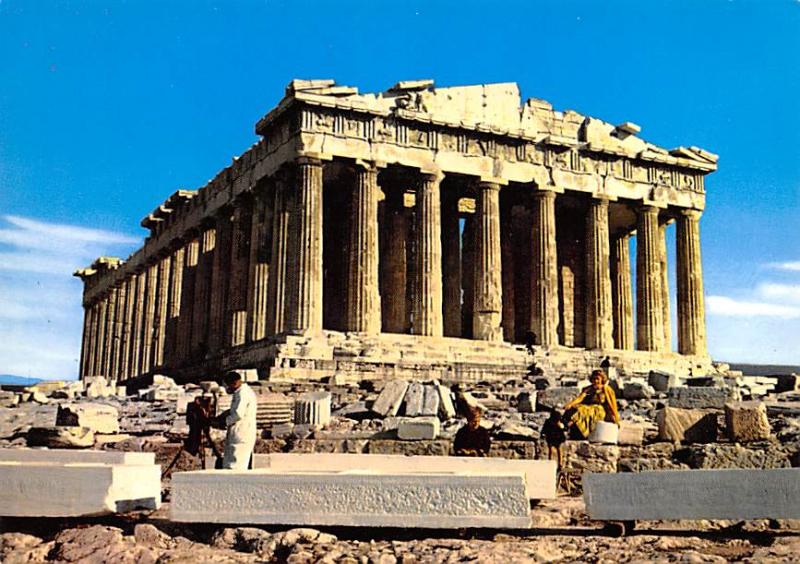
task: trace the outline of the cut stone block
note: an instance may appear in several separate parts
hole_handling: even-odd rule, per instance
[[[517,397],[517,410],[522,413],[531,413],[535,412],[537,397],[537,391],[523,391]]]
[[[744,520],[757,519],[800,519],[800,469],[750,470],[716,470],[652,471],[636,473],[598,474],[591,473],[583,476],[584,499],[587,513],[592,519],[609,520],[722,519]]]
[[[440,425],[438,417],[416,417],[412,418],[403,418],[400,422],[397,429],[397,435],[400,440],[432,440],[438,437],[440,430]]]
[[[618,443],[619,433],[619,429],[616,424],[603,421],[599,421],[596,425],[594,429],[590,434],[588,438],[589,442],[593,443],[610,444],[614,445]]]
[[[241,471],[188,471],[174,474],[172,480],[171,520],[181,522],[204,522],[242,524],[322,525],[419,528],[460,528],[465,527],[524,528],[530,526],[529,506],[522,475],[481,474],[477,475],[447,474],[370,474],[321,472],[305,473],[274,473],[267,470]]]
[[[726,431],[729,439],[735,442],[745,442],[761,440],[769,438],[771,433],[770,425],[767,417],[766,406],[760,402],[743,402],[736,404],[725,404]]]
[[[643,381],[631,381],[624,383],[622,394],[623,398],[629,400],[649,399],[655,394],[655,390],[649,385]]]
[[[725,403],[732,401],[738,401],[738,391],[731,388],[701,387],[685,388],[679,387],[668,389],[668,402],[670,407],[690,409],[715,408],[720,409],[724,408]]]
[[[658,439],[678,443],[682,442],[693,443],[705,443],[717,441],[718,430],[717,414],[709,411],[684,409],[669,407],[665,407],[657,412],[656,419],[658,427]]]
[[[564,405],[579,395],[580,391],[577,387],[554,387],[538,391],[537,396],[537,406],[540,411],[547,411],[553,409],[563,409]]]
[[[269,454],[254,454],[253,465],[254,469],[269,469],[275,472],[308,472],[315,471],[338,472],[367,471],[402,474],[451,472],[462,473],[524,473],[528,499],[554,499],[556,495],[556,462],[551,460],[517,459],[438,456],[412,456],[388,454],[298,453],[271,453]]]
[[[676,375],[658,371],[651,371],[648,376],[648,384],[659,392],[667,392],[669,388],[678,386],[678,379]]]
[[[176,413],[179,415],[185,415],[187,412],[187,408],[189,404],[193,402],[196,397],[202,395],[202,390],[198,390],[190,392],[185,392],[178,395],[176,402]]]
[[[374,403],[371,410],[384,417],[397,415],[404,398],[409,385],[408,381],[402,380],[392,380],[387,383]]]
[[[157,509],[160,505],[161,490],[160,467],[155,465],[60,464],[38,463],[0,462],[0,515],[19,517],[67,517],[95,515],[130,511],[136,509]]]
[[[423,403],[421,413],[424,416],[436,416],[438,415],[440,399],[438,390],[435,385],[424,385]]]
[[[294,423],[302,425],[311,425],[324,426],[329,424],[331,419],[331,394],[328,392],[312,392],[303,394],[296,399],[294,410]]]
[[[445,420],[453,419],[456,415],[456,412],[449,389],[442,385],[436,385],[440,400],[439,407],[439,415]]]
[[[55,426],[53,427],[33,427],[28,430],[27,437],[27,446],[32,447],[67,448],[88,448],[94,445],[94,433],[91,429],[83,427],[61,426]]]
[[[19,449],[0,449],[0,462],[36,463],[41,464],[49,463],[54,464],[73,464],[77,463],[88,464],[134,465],[150,465],[155,464],[155,453],[86,450],[58,449],[39,449],[21,448]]]
[[[118,411],[115,407],[98,403],[81,403],[69,405],[59,405],[56,417],[56,426],[71,426],[86,427],[97,433],[111,434],[119,432]]]
[[[644,441],[645,429],[644,425],[627,421],[622,421],[620,424],[618,440],[618,444],[623,445],[630,445],[637,446],[642,445]]]
[[[424,395],[424,386],[416,381],[409,384],[409,385],[405,395],[405,415],[411,417],[422,415]]]
[[[294,400],[281,393],[256,394],[257,408],[256,420],[258,428],[270,428],[274,425],[284,423],[293,422],[294,416]],[[232,396],[229,395],[218,398],[216,413],[217,415],[230,408],[232,400]]]

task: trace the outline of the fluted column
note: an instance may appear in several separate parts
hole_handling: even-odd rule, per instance
[[[158,278],[156,289],[153,346],[153,368],[162,367],[164,363],[164,354],[166,335],[167,318],[168,314],[169,282],[171,266],[171,255],[166,255],[157,262]]]
[[[659,257],[661,281],[662,305],[662,315],[663,331],[662,340],[663,350],[668,351],[672,349],[672,338],[669,291],[668,266],[666,235],[667,231],[667,223],[659,224]]]
[[[97,375],[107,376],[105,372],[105,362],[107,357],[106,344],[107,304],[107,296],[100,297],[98,312],[97,332],[96,343],[97,341],[96,349],[97,351],[95,361],[94,374]]]
[[[379,334],[381,327],[381,311],[378,274],[379,263],[378,240],[378,186],[377,182],[378,170],[376,166],[370,163],[361,163],[356,166],[352,206],[349,253],[347,269],[347,295],[346,316],[347,330],[372,334]]]
[[[625,350],[633,350],[634,346],[632,290],[630,254],[630,234],[625,233],[614,238],[611,258],[614,337],[614,345],[616,349]]]
[[[155,337],[156,305],[158,290],[158,283],[159,263],[155,262],[147,267],[147,271],[145,297],[145,312],[142,329],[142,356],[140,360],[140,373],[145,374],[149,372],[153,365]]]
[[[322,163],[316,159],[302,158],[298,160],[296,174],[296,197],[293,216],[293,250],[291,258],[292,270],[290,278],[293,282],[290,298],[290,328],[297,332],[313,334],[322,331],[323,305],[322,265],[323,209],[322,191],[323,187]]]
[[[412,332],[419,335],[434,336],[442,336],[443,332],[441,223],[440,204],[440,175],[422,173],[420,177],[417,190],[415,220],[416,250],[416,263],[415,290],[413,304],[414,308]]]
[[[142,330],[145,312],[145,291],[146,287],[147,269],[133,274],[135,288],[132,303],[133,314],[131,330],[131,341],[129,363],[129,377],[137,377],[140,373],[140,364],[142,353]]]
[[[247,306],[248,333],[247,340],[252,342],[263,339],[267,336],[268,292],[270,277],[275,274],[271,270],[272,230],[272,207],[268,201],[268,197],[273,197],[273,193],[260,190],[256,192],[251,220],[248,293]]]
[[[114,381],[125,379],[120,371],[121,357],[123,345],[123,331],[125,311],[126,287],[124,280],[115,289],[116,294],[115,299],[112,346],[110,365],[110,376]]]
[[[289,189],[289,184],[284,176],[276,179],[274,196],[272,234],[272,245],[270,253],[270,260],[271,270],[268,282],[267,296],[266,335],[271,336],[284,332],[287,328],[288,297],[290,292],[288,267],[289,265],[290,223],[293,197]]]
[[[381,297],[383,331],[391,333],[404,333],[407,329],[407,301],[406,290],[407,286],[408,232],[408,224],[404,206],[404,191],[399,189],[387,190],[387,197],[385,203],[385,211],[386,235],[383,254],[380,261],[383,285]]]
[[[81,351],[79,370],[78,374],[80,379],[83,379],[87,374],[89,356],[89,352],[91,324],[91,308],[85,305],[84,304],[83,326],[82,330]]]
[[[475,270],[473,321],[473,339],[502,342],[503,334],[501,326],[502,312],[502,289],[499,200],[500,184],[482,181],[478,185],[478,192],[476,205]]]
[[[135,274],[128,275],[123,283],[125,290],[125,295],[121,334],[122,339],[121,346],[119,364],[119,379],[124,380],[130,377],[130,353],[132,337],[132,329],[134,314],[134,304],[136,296]]]
[[[84,376],[93,376],[95,373],[95,361],[97,352],[96,343],[97,337],[98,303],[94,302],[87,307],[86,311],[89,322],[87,335],[86,348],[86,363],[84,369]]]
[[[208,331],[208,354],[214,354],[219,352],[225,344],[225,340],[227,321],[227,307],[229,295],[229,281],[232,250],[233,232],[232,210],[226,206],[218,214],[216,218],[216,249],[214,254],[211,279],[209,322]]]
[[[461,236],[459,223],[458,200],[458,194],[455,190],[449,191],[445,189],[442,194],[442,217],[441,221],[442,229],[443,277],[443,304],[444,309],[443,330],[445,336],[461,337],[462,333],[461,303],[462,299],[461,280]],[[451,186],[447,188],[455,188]]]
[[[245,344],[247,333],[247,303],[248,283],[250,272],[250,241],[252,226],[252,202],[248,200],[238,201],[233,213],[232,236],[230,258],[230,267],[228,273],[229,286],[228,293],[226,331],[226,344],[231,347],[239,346]]]
[[[462,239],[461,268],[462,306],[461,311],[462,321],[461,325],[462,329],[461,337],[469,339],[473,338],[473,317],[475,301],[474,295],[475,273],[475,258],[476,218],[474,213],[465,217]]]
[[[677,220],[677,274],[678,296],[678,331],[679,353],[687,355],[707,355],[703,282],[699,225],[701,213],[695,210],[683,210]]]
[[[183,244],[173,251],[170,268],[168,308],[166,327],[166,337],[164,349],[164,365],[175,368],[178,358],[177,352],[179,333],[179,326],[181,321],[183,281],[186,250],[187,246]]]
[[[661,351],[663,347],[663,312],[660,265],[658,213],[658,209],[652,206],[644,206],[639,209],[637,232],[637,263],[636,274],[637,312],[637,349],[648,351]]]
[[[191,355],[193,359],[204,357],[208,347],[208,333],[211,287],[211,278],[213,267],[213,259],[216,247],[216,231],[215,227],[208,227],[201,233],[200,250],[195,279],[195,296],[192,320],[192,338]]]
[[[613,344],[612,299],[611,292],[609,234],[609,201],[603,198],[593,198],[590,204],[586,220],[586,287],[587,291],[586,304],[586,349],[612,349]]]
[[[181,303],[178,323],[176,353],[177,361],[182,364],[190,360],[192,351],[193,321],[200,306],[197,300],[196,292],[198,272],[198,263],[201,241],[195,235],[186,245],[185,250],[182,287],[180,299]]]
[[[533,198],[532,253],[531,276],[531,331],[536,335],[537,343],[547,346],[557,345],[559,312],[558,301],[558,272],[556,238],[555,204],[556,193],[548,191],[536,191]]]

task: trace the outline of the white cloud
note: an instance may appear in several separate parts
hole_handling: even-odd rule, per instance
[[[139,239],[123,234],[111,231],[54,223],[12,215],[0,216],[0,373],[49,378],[76,377],[83,318],[81,303],[82,284],[71,275],[78,268],[87,266],[98,256],[110,254],[126,256]]]
[[[766,266],[774,269],[795,272],[800,272],[800,261],[784,261],[786,262],[771,263]]]
[[[800,304],[800,284],[763,283],[758,288],[758,294],[767,300],[782,303]]]
[[[786,319],[800,318],[800,307],[754,301],[738,300],[723,296],[715,296],[713,295],[706,298],[706,302],[709,314],[713,315],[739,317],[776,317]]]

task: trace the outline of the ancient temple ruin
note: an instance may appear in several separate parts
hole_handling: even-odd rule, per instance
[[[706,347],[699,223],[705,203],[704,176],[716,169],[717,156],[697,147],[661,148],[641,140],[636,123],[612,124],[571,111],[558,111],[541,99],[522,101],[516,83],[438,88],[429,80],[400,82],[385,92],[367,95],[328,80],[294,80],[278,105],[255,125],[260,140],[199,190],[178,190],[141,221],[150,232],[142,247],[125,261],[105,256],[75,274],[83,280],[85,314],[80,376],[102,375],[117,382],[157,372],[183,380],[202,379],[230,367],[254,367],[266,379],[435,377],[446,381],[503,379],[524,374],[533,364],[565,373],[587,370],[606,356],[623,372],[660,368],[701,374],[711,366]],[[666,227],[676,223],[677,350],[673,350]]]

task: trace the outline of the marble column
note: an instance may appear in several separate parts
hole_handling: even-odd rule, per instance
[[[197,297],[195,291],[197,285],[198,269],[198,263],[201,241],[194,233],[191,239],[187,244],[185,250],[181,297],[180,315],[178,323],[176,352],[177,362],[182,364],[190,360],[192,352],[193,320],[200,305],[196,303]]]
[[[504,340],[512,343],[516,341],[515,334],[516,309],[515,304],[515,276],[513,224],[511,206],[504,206],[504,211],[501,215],[501,264],[502,286],[502,323]]]
[[[378,231],[378,168],[369,162],[356,165],[351,213],[349,254],[347,266],[347,291],[346,322],[348,331],[376,334],[381,331],[381,310],[378,274],[379,270]]]
[[[124,380],[131,377],[130,368],[130,355],[134,314],[134,306],[136,295],[135,273],[126,277],[124,282],[125,296],[123,318],[121,334],[122,338],[122,344],[120,354],[119,366],[120,380]]]
[[[443,336],[442,287],[442,270],[440,184],[441,179],[439,175],[422,173],[419,179],[416,197],[415,230],[416,238],[416,267],[413,321],[412,332],[417,335],[436,336]]]
[[[536,335],[536,343],[546,346],[558,345],[558,322],[559,318],[558,295],[558,267],[556,246],[555,193],[548,191],[535,191],[533,197],[531,281],[531,331]]]
[[[170,270],[168,306],[166,329],[166,340],[164,350],[164,364],[172,368],[177,364],[177,353],[182,302],[183,280],[185,265],[185,258],[187,245],[181,244],[173,251]]]
[[[135,289],[132,302],[133,314],[133,318],[131,330],[131,341],[129,363],[129,377],[136,377],[141,373],[140,368],[142,353],[142,330],[144,318],[146,279],[148,270],[144,269],[133,274],[135,281]]]
[[[117,285],[114,290],[116,294],[115,299],[111,357],[110,362],[110,378],[115,381],[122,380],[125,378],[120,373],[120,359],[123,342],[122,328],[124,323],[125,301],[125,285],[124,281]]]
[[[91,323],[91,308],[84,304],[84,311],[82,335],[81,346],[81,353],[79,371],[79,378],[82,379],[87,375],[89,357]]]
[[[593,198],[590,203],[586,221],[586,287],[587,291],[586,308],[586,327],[585,339],[587,349],[613,349],[613,324],[610,270],[609,227],[609,201],[603,198]]]
[[[211,277],[213,269],[213,259],[216,247],[216,227],[208,227],[202,231],[195,280],[195,296],[192,320],[192,332],[191,355],[192,359],[203,358],[208,350],[208,332],[211,286]]]
[[[102,296],[99,301],[96,343],[96,354],[94,370],[94,375],[108,376],[105,372],[106,346],[106,334],[107,312],[107,296]]]
[[[442,190],[442,216],[441,220],[442,230],[443,274],[443,299],[444,307],[443,330],[445,336],[461,337],[462,333],[461,303],[462,299],[461,280],[461,238],[458,206],[459,196],[455,186],[449,185],[447,190]]]
[[[216,245],[213,260],[211,279],[209,320],[208,331],[208,353],[212,355],[219,353],[226,343],[227,309],[229,294],[229,283],[233,235],[233,225],[232,210],[225,206],[216,216]]]
[[[633,350],[634,346],[632,289],[630,254],[630,234],[627,233],[614,237],[611,253],[611,272],[614,332],[614,345],[616,349],[625,350]]]
[[[166,331],[168,311],[169,283],[172,257],[169,254],[159,259],[157,264],[158,272],[158,280],[156,288],[153,346],[153,359],[152,363],[154,369],[163,367],[164,361],[164,353],[166,338]]]
[[[661,351],[663,347],[663,311],[660,267],[658,209],[652,206],[643,206],[639,209],[637,229],[637,259],[636,272],[637,316],[637,349],[647,351]]]
[[[682,210],[677,222],[677,274],[678,296],[678,333],[679,353],[686,355],[698,355],[707,356],[705,317],[699,223],[701,212],[694,210]]]
[[[288,276],[291,212],[293,205],[293,196],[290,190],[290,184],[286,175],[280,175],[276,178],[274,194],[272,233],[272,245],[270,253],[270,261],[271,271],[268,279],[266,324],[265,329],[266,336],[271,336],[284,332],[287,328],[288,296],[290,290]]]
[[[473,335],[473,319],[475,300],[474,296],[475,272],[475,264],[476,214],[465,215],[462,235],[461,272],[462,300],[461,311],[462,321],[461,325],[462,331],[461,338],[472,339]]]
[[[502,341],[503,333],[501,326],[502,312],[502,288],[499,199],[500,184],[481,181],[478,185],[478,193],[476,202],[475,271],[473,319],[473,338],[481,340]]]
[[[248,283],[250,271],[250,240],[252,228],[252,202],[246,198],[238,201],[233,213],[232,237],[228,278],[229,285],[228,292],[226,332],[226,344],[230,347],[236,347],[245,344],[247,336],[247,305]]]
[[[659,224],[659,257],[661,281],[662,305],[662,315],[663,329],[662,342],[663,350],[668,351],[672,350],[672,338],[669,291],[668,267],[667,242],[667,223]]]
[[[113,373],[114,367],[115,341],[117,303],[118,292],[116,287],[111,287],[108,291],[107,299],[106,322],[106,332],[104,349],[105,353],[103,361],[104,367],[103,374],[109,382],[115,377]]]
[[[155,326],[156,304],[158,288],[158,278],[159,264],[156,262],[147,267],[144,315],[142,329],[142,355],[140,361],[140,374],[145,374],[149,372],[153,366]]]
[[[407,303],[406,290],[407,286],[408,224],[404,204],[404,191],[396,188],[387,190],[385,205],[386,239],[385,237],[384,253],[381,257],[380,264],[383,285],[381,293],[381,299],[383,331],[390,333],[404,333],[407,329]]]
[[[89,326],[87,342],[87,360],[85,368],[85,376],[95,376],[97,352],[97,338],[98,316],[99,303],[95,302],[88,306],[87,313],[89,320]]]
[[[322,331],[323,305],[322,265],[323,247],[322,243],[323,231],[323,188],[322,165],[319,160],[304,157],[298,160],[296,170],[296,201],[293,207],[291,273],[289,278],[293,281],[290,298],[290,327],[293,331],[305,334],[316,334]]]
[[[254,201],[251,219],[248,292],[247,305],[247,316],[248,324],[247,341],[252,342],[264,339],[267,335],[268,291],[271,273],[272,227],[272,207],[268,201],[270,197],[274,197],[273,192],[260,189],[254,193]]]

